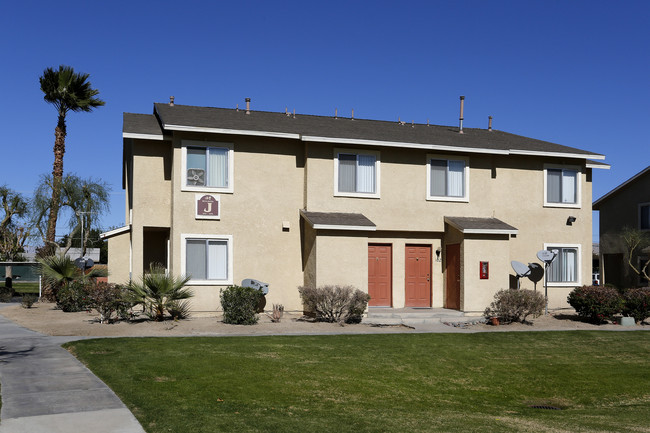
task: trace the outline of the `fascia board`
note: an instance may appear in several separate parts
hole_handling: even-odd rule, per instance
[[[376,226],[361,226],[339,225],[332,225],[318,224],[314,224],[312,227],[319,230],[340,230],[363,231],[376,231]]]
[[[99,235],[101,239],[105,239],[124,233],[129,232],[131,229],[131,225],[126,225],[128,226],[121,227],[107,232],[101,233]]]
[[[150,140],[158,140],[162,141],[172,139],[169,137],[165,137],[164,135],[150,134],[146,134],[132,133],[127,132],[123,133],[123,138],[139,139]]]
[[[508,153],[515,155],[540,156],[542,156],[568,158],[587,159],[591,159],[604,160],[606,156],[598,154],[580,154],[557,152],[531,151],[525,150],[511,149]]]
[[[240,135],[257,136],[279,138],[300,139],[300,134],[263,131],[251,130],[241,130],[222,128],[218,128],[198,127],[181,125],[163,124],[163,128],[167,130],[189,132],[195,132],[212,133],[223,134]]]

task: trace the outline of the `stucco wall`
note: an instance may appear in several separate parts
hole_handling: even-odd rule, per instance
[[[115,236],[108,239],[108,270],[109,268],[108,283],[125,284],[129,282],[130,256],[130,232],[126,232]]]

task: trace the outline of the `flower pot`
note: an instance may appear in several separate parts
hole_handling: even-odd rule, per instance
[[[499,318],[497,317],[491,317],[490,320],[490,324],[494,326],[498,326],[500,324],[499,322]]]

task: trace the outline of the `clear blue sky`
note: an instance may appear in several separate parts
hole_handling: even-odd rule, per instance
[[[650,1],[406,1],[398,2],[320,1],[199,2],[190,0],[146,2],[32,1],[3,3],[0,19],[2,67],[0,117],[3,135],[0,159],[0,183],[31,196],[40,175],[52,170],[56,110],[43,101],[38,79],[45,68],[65,64],[92,75],[90,80],[107,104],[92,113],[70,113],[64,170],[85,177],[99,178],[112,185],[111,212],[102,219],[103,229],[124,224],[124,192],[121,188],[122,112],[152,113],[153,102],[165,102],[173,94],[178,104],[232,107],[250,97],[253,109],[329,115],[354,111],[357,118],[427,122],[457,126],[460,95],[466,95],[464,127],[487,127],[487,117],[492,114],[497,129],[605,154],[612,170],[593,170],[593,199],[598,198],[650,164],[650,140],[647,133],[650,116]]]

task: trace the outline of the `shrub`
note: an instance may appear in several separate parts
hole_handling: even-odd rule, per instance
[[[169,304],[167,309],[173,320],[178,320],[187,319],[190,315],[190,310],[191,310],[189,302],[185,301],[173,301],[169,303]]]
[[[336,323],[360,323],[370,297],[369,295],[351,286],[335,286],[327,285],[316,288],[314,287],[302,286],[298,288],[301,298],[306,309],[314,313],[317,320],[322,321]]]
[[[38,298],[38,295],[29,293],[26,293],[22,295],[21,304],[23,308],[31,308]]]
[[[578,315],[596,324],[604,323],[608,319],[612,319],[614,315],[621,312],[623,307],[623,300],[617,290],[612,288],[600,286],[585,286],[574,289],[568,296],[567,301],[576,311]]]
[[[88,286],[87,291],[90,305],[100,314],[100,323],[109,323],[112,319],[113,314],[119,309],[124,297],[124,290],[122,287],[104,282],[93,282]]]
[[[0,302],[5,303],[9,302],[12,300],[13,294],[14,292],[12,288],[4,287],[6,286],[1,286],[0,289]]]
[[[637,288],[629,289],[623,294],[624,303],[622,313],[626,316],[634,318],[636,322],[643,322],[646,318],[650,317],[650,287],[646,287],[644,288]]]
[[[493,301],[483,314],[487,317],[497,317],[505,323],[516,322],[525,322],[529,315],[536,317],[542,314],[546,304],[545,298],[541,293],[534,291],[522,289],[510,289],[506,290],[501,290],[495,294]]]
[[[63,285],[56,291],[56,304],[58,308],[65,312],[77,312],[86,310],[90,308],[90,303],[86,287],[83,282],[74,280],[73,281]]]
[[[235,286],[231,286],[221,291],[220,294],[221,305],[223,309],[223,322],[230,324],[252,325],[257,323],[259,319],[257,314],[258,306],[265,295],[261,290],[248,287]]]

